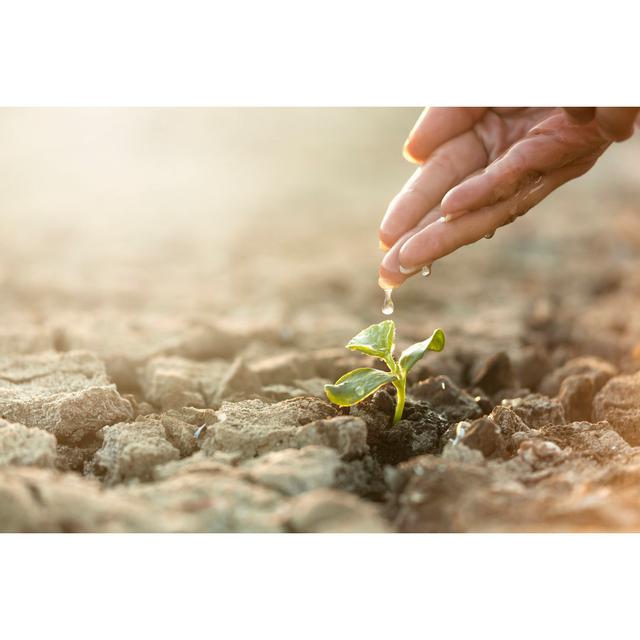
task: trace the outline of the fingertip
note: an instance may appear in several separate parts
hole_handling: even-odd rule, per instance
[[[395,288],[401,285],[408,277],[397,271],[391,271],[381,264],[378,273],[378,284],[382,289]]]
[[[408,137],[403,146],[403,152],[402,152],[404,159],[413,164],[422,164],[425,159],[421,158],[414,138]]]
[[[389,250],[394,244],[397,239],[397,234],[392,233],[387,229],[381,227],[378,232],[379,244],[380,249],[385,252],[388,252]]]
[[[409,239],[401,248],[398,256],[399,268],[406,273],[413,273],[420,269],[422,264],[426,264],[433,261],[423,256],[425,247],[421,246],[418,251],[417,243]]]
[[[461,192],[457,186],[445,194],[440,204],[440,211],[446,216],[461,213],[466,210],[464,199],[464,192],[461,196]]]

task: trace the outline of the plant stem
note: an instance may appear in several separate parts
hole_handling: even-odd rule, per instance
[[[394,425],[402,419],[404,409],[406,393],[405,391],[406,387],[406,379],[403,375],[401,378],[392,382],[397,391],[396,406],[393,422]]]

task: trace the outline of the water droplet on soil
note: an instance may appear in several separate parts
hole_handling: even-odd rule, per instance
[[[431,265],[424,265],[421,270],[421,274],[423,277],[427,277],[430,276],[431,272]]]
[[[394,310],[394,304],[392,300],[392,289],[387,287],[384,291],[385,295],[383,304],[382,309],[382,313],[385,315],[391,315]]]

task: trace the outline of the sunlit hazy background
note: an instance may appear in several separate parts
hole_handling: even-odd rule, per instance
[[[294,318],[311,324],[322,315],[326,327],[346,313],[356,322],[380,320],[381,293],[375,284],[378,260],[377,227],[387,204],[413,170],[401,157],[402,142],[420,111],[414,108],[300,109],[0,109],[0,304],[5,315],[45,318],[63,312],[95,313],[105,308],[129,313],[202,314]],[[409,310],[427,317],[453,313],[469,318],[509,307],[509,299],[550,290],[554,282],[596,278],[603,267],[616,268],[639,248],[640,145],[636,139],[613,148],[588,175],[563,188],[518,222],[498,231],[495,238],[463,249],[435,265],[431,279],[414,278],[395,295],[399,319]]]

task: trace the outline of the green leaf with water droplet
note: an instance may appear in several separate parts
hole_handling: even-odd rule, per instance
[[[363,330],[350,340],[346,347],[348,349],[362,352],[369,355],[384,359],[390,356],[393,350],[395,335],[395,326],[393,320],[386,320],[376,324],[372,325]]]
[[[424,355],[428,350],[433,351],[443,351],[445,344],[445,337],[444,332],[440,329],[436,329],[430,337],[423,341],[412,345],[403,351],[398,361],[399,368],[406,374]]]
[[[330,401],[340,406],[350,406],[356,404],[372,394],[380,387],[396,378],[392,373],[372,368],[359,368],[348,373],[339,378],[335,384],[331,385],[325,385],[324,389],[327,396]]]

